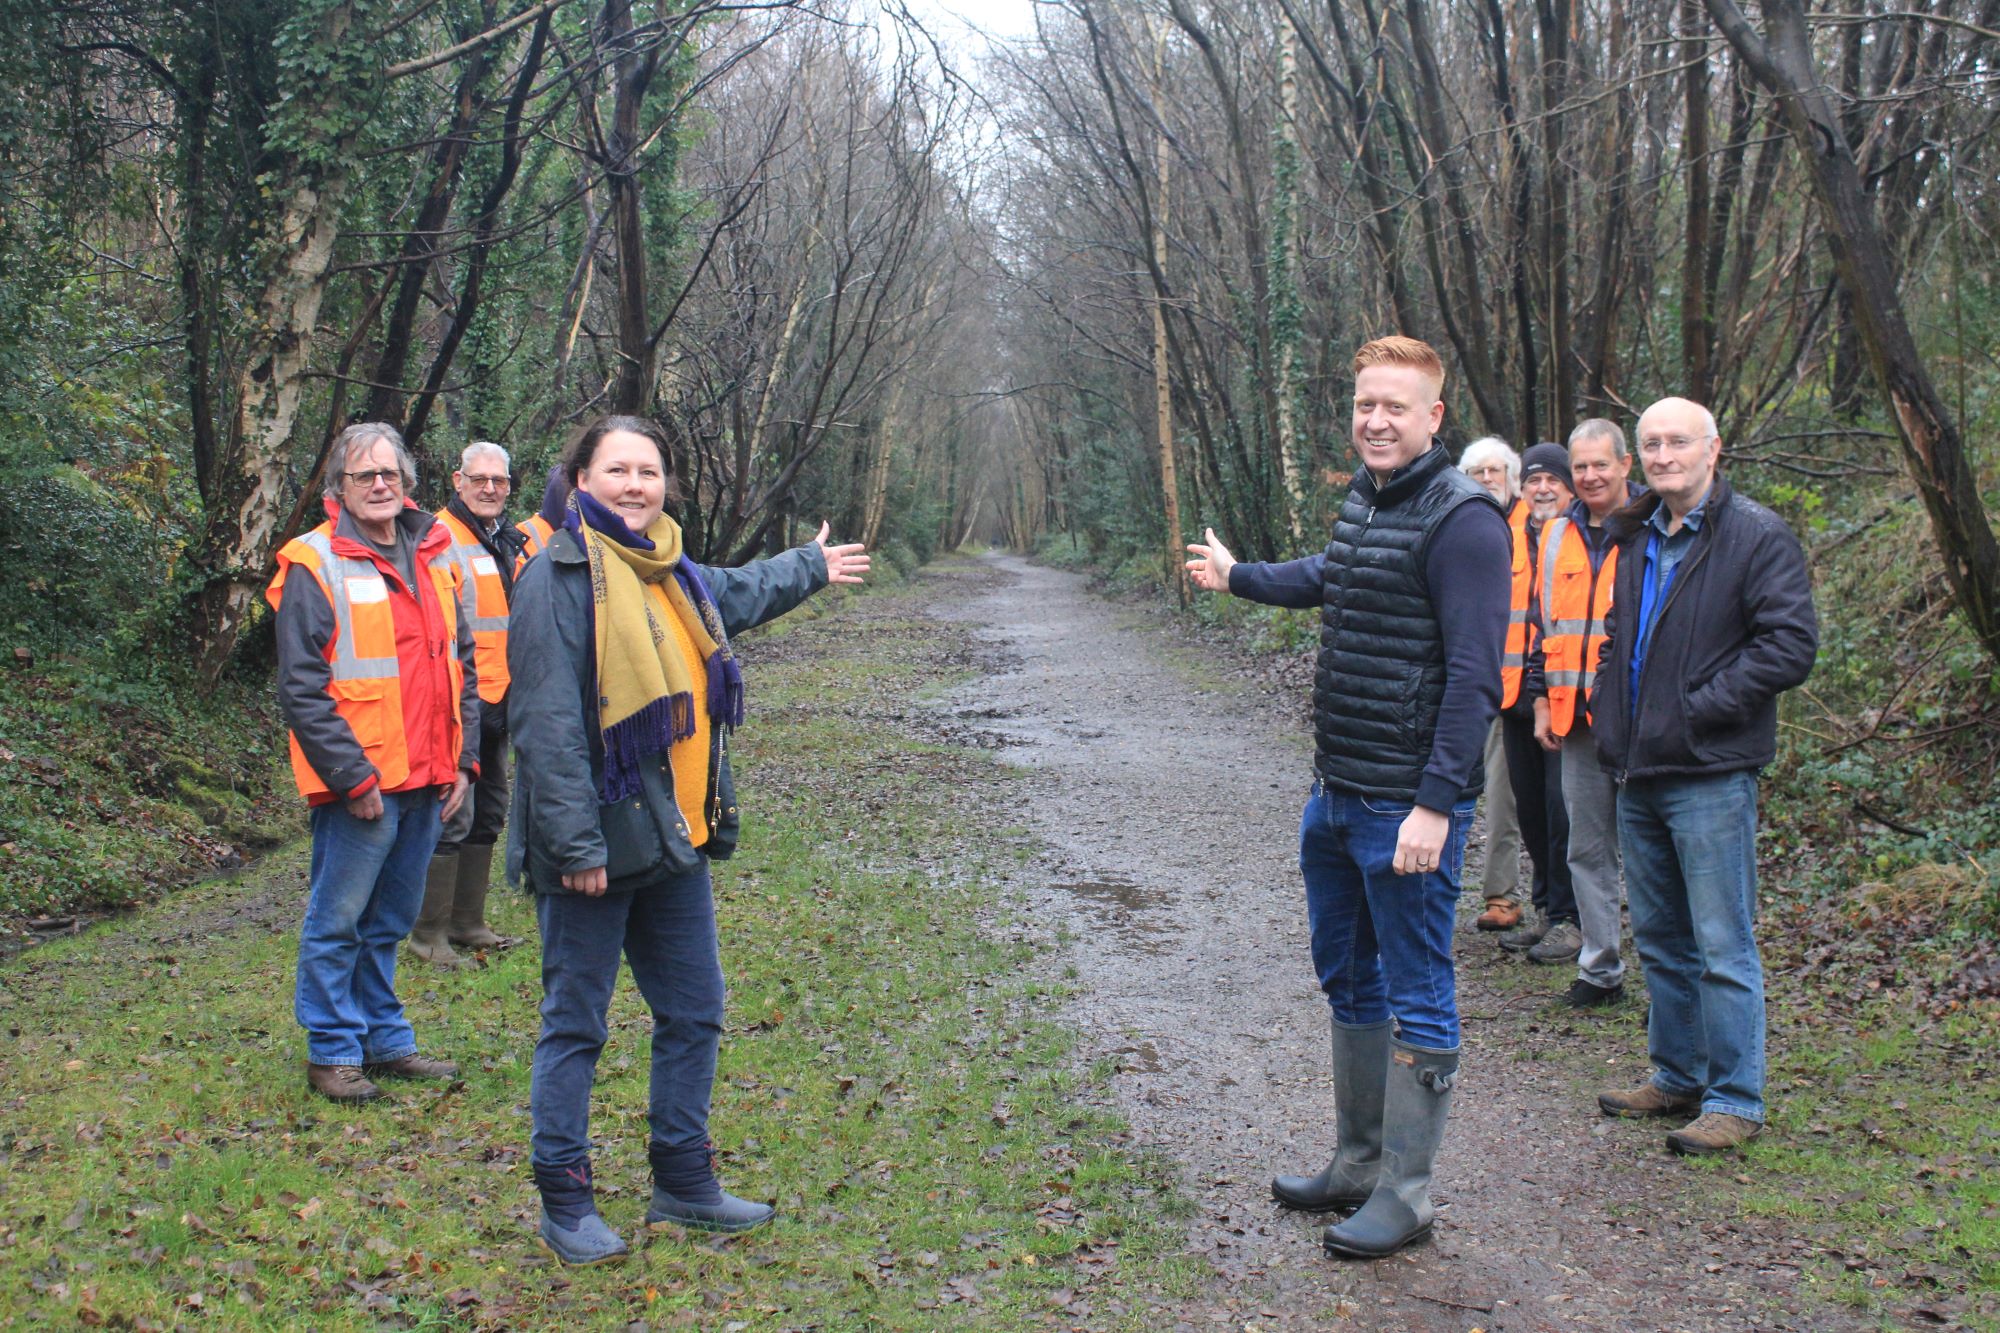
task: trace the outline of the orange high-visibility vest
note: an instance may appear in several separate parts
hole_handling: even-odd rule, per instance
[[[514,572],[517,577],[530,558],[539,553],[553,537],[554,527],[538,513],[516,524],[516,529],[523,534],[526,540],[523,548],[516,558]]]
[[[1529,645],[1529,613],[1534,581],[1534,558],[1527,530],[1530,508],[1525,498],[1517,498],[1508,516],[1512,539],[1512,567],[1509,616],[1503,650],[1501,709],[1512,708],[1519,699]]]
[[[485,704],[498,704],[505,696],[511,681],[506,660],[509,614],[505,588],[495,558],[457,516],[444,509],[435,515],[450,534],[452,543],[443,556],[453,569],[464,614],[472,631],[478,695]]]
[[[1541,558],[1541,619],[1546,691],[1551,713],[1551,730],[1560,737],[1569,734],[1594,682],[1598,654],[1605,638],[1615,579],[1617,547],[1608,550],[1601,566],[1593,571],[1586,537],[1569,517],[1559,515],[1543,530]],[[1582,709],[1586,725],[1590,717],[1586,703]]]
[[[326,651],[331,670],[329,693],[379,777],[380,791],[396,791],[411,781],[412,765],[404,723],[400,658],[389,588],[380,567],[370,560],[339,555],[332,548],[333,524],[328,522],[288,542],[276,556],[277,572],[265,596],[275,612],[280,606],[287,577],[294,567],[309,571],[327,597],[335,618],[336,632]],[[457,652],[457,604],[454,575],[447,561],[418,559],[419,574],[431,577],[444,624],[445,658],[450,686],[450,754],[456,757],[463,743],[462,720],[457,704],[463,688],[463,667]],[[306,759],[294,733],[289,735],[290,756],[296,783],[302,797],[348,795],[331,790]]]

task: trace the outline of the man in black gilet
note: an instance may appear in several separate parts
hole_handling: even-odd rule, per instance
[[[1337,1142],[1332,1162],[1316,1176],[1279,1176],[1272,1185],[1278,1202],[1307,1211],[1359,1210],[1323,1233],[1328,1251],[1353,1258],[1387,1255],[1428,1232],[1434,1219],[1428,1189],[1457,1071],[1460,1039],[1451,944],[1465,839],[1483,779],[1483,745],[1500,700],[1500,662],[1508,605],[1510,539],[1504,516],[1485,489],[1457,470],[1433,435],[1443,419],[1443,368],[1433,348],[1413,338],[1387,336],[1356,353],[1352,443],[1361,462],[1324,553],[1281,564],[1238,563],[1210,530],[1187,565],[1197,585],[1269,604],[1322,610],[1321,644],[1314,689],[1315,777],[1300,833],[1313,963],[1331,1008]]]

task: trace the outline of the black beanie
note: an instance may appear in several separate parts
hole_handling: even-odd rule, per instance
[[[1563,446],[1550,442],[1542,442],[1528,448],[1522,455],[1521,478],[1524,487],[1529,477],[1537,473],[1547,473],[1553,475],[1569,489],[1574,490],[1567,452]]]

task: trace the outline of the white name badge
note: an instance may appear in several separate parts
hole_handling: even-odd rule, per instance
[[[385,582],[379,577],[352,577],[345,580],[346,597],[350,603],[369,603],[386,601],[388,596]]]
[[[472,562],[473,569],[477,575],[497,576],[497,569],[495,561],[490,555],[482,554],[473,557]]]

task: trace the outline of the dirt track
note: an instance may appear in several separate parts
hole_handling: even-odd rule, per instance
[[[1799,1310],[1797,1241],[1768,1231],[1717,1223],[1700,1213],[1702,1191],[1728,1188],[1728,1175],[1696,1172],[1661,1149],[1662,1126],[1608,1121],[1594,1113],[1594,1081],[1635,1082],[1645,1068],[1634,999],[1608,1023],[1552,1009],[1568,971],[1538,968],[1531,988],[1487,938],[1460,931],[1460,1006],[1465,1019],[1464,1070],[1438,1172],[1439,1225],[1434,1241],[1377,1264],[1336,1263],[1317,1244],[1324,1219],[1288,1213],[1269,1200],[1273,1172],[1317,1170],[1331,1147],[1326,1008],[1311,974],[1296,854],[1297,820],[1310,783],[1310,743],[1298,700],[1276,701],[1238,685],[1228,662],[1206,660],[1086,589],[1080,577],[995,555],[979,580],[954,579],[931,613],[970,625],[988,652],[985,675],[952,696],[950,711],[1004,741],[1003,757],[1036,775],[1020,815],[1053,850],[1027,889],[1036,915],[1068,939],[1082,991],[1074,1009],[1088,1059],[1116,1059],[1115,1095],[1140,1144],[1173,1158],[1198,1206],[1187,1239],[1217,1275],[1200,1306],[1178,1312],[1187,1327],[1222,1323],[1501,1333],[1541,1330],[1824,1330],[1870,1327],[1840,1309]]]

